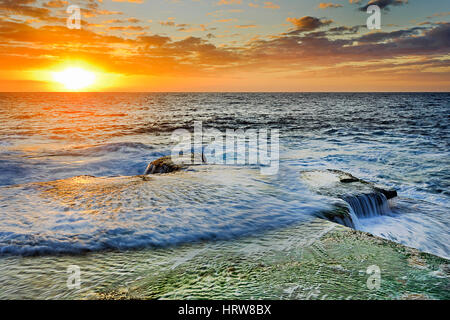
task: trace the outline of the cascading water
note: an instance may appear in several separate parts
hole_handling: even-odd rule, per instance
[[[356,229],[360,229],[360,219],[374,217],[384,215],[391,214],[391,209],[390,209],[388,200],[384,194],[380,193],[369,193],[371,194],[352,195],[343,197],[343,200],[348,203],[349,212],[352,219],[353,225],[352,227]]]

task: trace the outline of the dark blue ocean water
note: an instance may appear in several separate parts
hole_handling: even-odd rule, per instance
[[[383,237],[445,257],[450,257],[449,231],[450,217],[450,94],[440,93],[172,93],[2,93],[0,100],[0,254],[47,254],[88,250],[121,249],[160,246],[209,239],[229,239],[311,219],[317,211],[328,207],[332,200],[312,194],[301,180],[298,172],[307,169],[341,169],[365,180],[397,188],[399,196],[392,208],[394,215],[361,219],[361,229]],[[215,128],[223,132],[227,129],[280,129],[280,162],[278,175],[264,177],[256,166],[202,166],[187,172],[159,176],[144,184],[131,177],[143,173],[148,162],[171,152],[174,142],[169,138],[175,129],[193,130],[194,121],[201,121],[204,127]],[[79,175],[90,175],[101,178],[85,187]]]

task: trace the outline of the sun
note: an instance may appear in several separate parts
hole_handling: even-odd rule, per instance
[[[94,84],[96,79],[96,75],[92,72],[76,67],[70,67],[58,72],[53,72],[53,79],[58,82],[65,86],[66,89],[71,90],[75,90],[73,91],[84,89]]]

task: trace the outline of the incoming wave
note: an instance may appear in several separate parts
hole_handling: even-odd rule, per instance
[[[0,188],[0,197],[9,199],[4,205],[0,225],[0,254],[27,255],[74,253],[113,249],[122,250],[149,247],[169,246],[181,243],[207,240],[228,239],[311,219],[312,213],[326,205],[308,194],[306,190],[299,192],[295,200],[289,191],[284,191],[269,179],[261,179],[256,169],[202,166],[194,171],[150,177],[146,176],[99,178],[88,176],[80,176],[68,179]]]

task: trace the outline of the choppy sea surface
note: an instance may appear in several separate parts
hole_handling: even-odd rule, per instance
[[[314,169],[340,169],[365,180],[397,189],[399,196],[391,205],[392,214],[363,218],[358,222],[358,229],[446,258],[450,258],[450,93],[123,93],[0,93],[0,255],[6,257],[66,253],[75,254],[90,251],[160,248],[187,243],[220,239],[231,241],[237,238],[312,220],[318,211],[330,208],[333,199],[313,194],[300,178],[300,171]],[[220,165],[197,166],[186,172],[153,176],[147,182],[137,176],[143,173],[149,161],[171,153],[174,142],[170,137],[175,129],[193,130],[194,121],[201,121],[204,128],[214,128],[224,132],[228,129],[280,129],[280,160],[278,174],[270,176],[262,176],[258,166]]]

